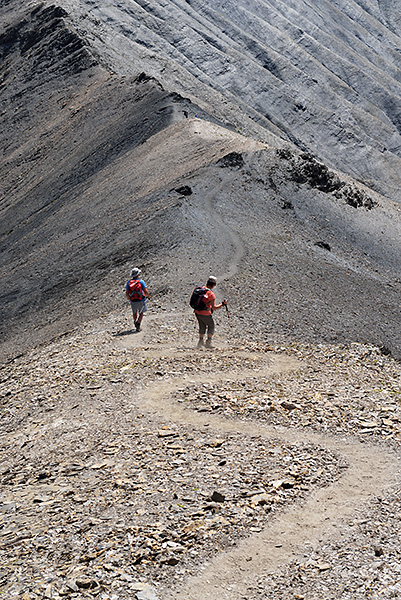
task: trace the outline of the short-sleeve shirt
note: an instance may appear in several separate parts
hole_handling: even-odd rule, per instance
[[[206,316],[210,316],[212,313],[211,307],[216,297],[212,290],[207,289],[204,299],[205,305],[206,303],[207,309],[205,310],[195,310],[195,313],[201,315]]]

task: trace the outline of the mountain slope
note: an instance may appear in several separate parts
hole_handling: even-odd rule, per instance
[[[7,13],[16,20],[7,27],[0,40],[3,58],[3,84],[1,90],[4,105],[9,107],[3,113],[2,143],[4,151],[1,163],[2,178],[1,219],[1,262],[3,286],[0,308],[3,338],[15,333],[24,346],[20,326],[30,333],[62,316],[66,324],[72,316],[64,313],[76,310],[75,320],[86,314],[82,304],[89,304],[89,314],[103,289],[101,284],[97,293],[88,293],[88,289],[109,276],[115,267],[131,259],[142,260],[157,245],[156,254],[171,246],[171,239],[180,240],[179,223],[173,216],[180,203],[181,193],[167,190],[164,197],[149,195],[174,184],[175,180],[233,151],[258,146],[239,135],[190,116],[201,110],[180,97],[166,91],[155,81],[143,74],[131,79],[122,79],[106,71],[97,64],[84,42],[66,22],[66,13],[58,7],[43,7],[26,14]],[[163,225],[167,212],[170,224],[167,229]]]
[[[249,334],[295,336],[300,339],[369,341],[400,353],[399,315],[401,243],[400,206],[297,148],[295,134],[258,117],[241,92],[252,93],[252,78],[235,94],[219,90],[215,67],[204,63],[211,46],[229,62],[232,50],[215,48],[217,38],[227,39],[216,29],[219,19],[215,13],[213,24],[191,4],[159,4],[158,10],[182,11],[182,20],[164,22],[151,2],[125,15],[125,28],[136,30],[130,19],[141,15],[141,32],[149,37],[149,23],[158,23],[158,37],[179,58],[179,37],[171,44],[169,31],[181,24],[202,30],[205,49],[189,63],[210,72],[209,84],[161,54],[148,55],[148,50],[116,55],[129,42],[115,31],[117,10],[122,20],[128,5],[102,4],[101,15],[108,14],[107,23],[96,22],[104,42],[94,39],[95,29],[89,30],[93,13],[79,15],[86,3],[58,6],[34,3],[29,8],[21,2],[1,5],[3,29],[0,37],[2,122],[0,266],[3,284],[0,307],[3,356],[9,357],[79,324],[84,320],[124,306],[122,287],[134,263],[143,267],[157,306],[182,305],[192,286],[213,272],[224,282],[220,292],[229,295],[239,320],[248,315]],[[151,74],[164,63],[163,85],[139,68],[148,66]],[[382,62],[376,51],[376,59],[395,81],[395,66]],[[246,40],[238,36],[235,43],[248,56]],[[339,152],[322,128],[320,134]],[[373,11],[372,18],[376,28],[380,14]],[[322,97],[321,124],[326,113]],[[261,12],[271,6],[263,2]],[[225,77],[232,78],[231,66]],[[252,291],[244,294],[243,284]]]
[[[98,4],[90,1],[62,0],[61,4],[73,13],[100,56],[119,73],[131,73],[146,70],[170,88],[203,102],[206,109],[229,122],[241,122],[235,107],[253,120],[259,135],[263,137],[260,127],[293,142],[335,168],[344,171],[383,194],[400,202],[401,112],[401,43],[398,12],[395,6],[388,3],[321,0],[312,4],[303,1],[255,0],[245,3],[236,1],[182,0],[167,1],[154,0]]]
[[[233,3],[160,0],[41,3],[29,0],[3,0],[0,6],[0,218],[1,324],[0,431],[0,589],[3,598],[148,598],[198,600],[281,600],[293,597],[395,597],[399,591],[399,442],[401,434],[401,314],[401,206],[397,194],[397,28],[400,22],[395,2],[335,0]],[[228,298],[228,311],[217,311],[213,348],[197,348],[198,328],[188,301],[191,289],[212,273],[217,276],[216,299]],[[141,267],[151,295],[142,331],[135,331],[123,287],[133,266]],[[309,84],[312,72],[325,84]],[[351,62],[354,82],[345,83]],[[354,170],[367,186],[349,176]],[[348,126],[333,127],[340,117]]]

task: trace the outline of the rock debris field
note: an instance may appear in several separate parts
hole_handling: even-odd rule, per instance
[[[401,426],[401,384],[399,364],[382,349],[360,344],[341,345],[275,344],[241,341],[234,326],[220,315],[214,350],[195,350],[196,336],[191,312],[159,312],[155,306],[141,333],[132,333],[123,314],[112,313],[22,356],[2,368],[1,507],[0,519],[1,583],[2,597],[29,600],[48,598],[119,600],[217,598],[395,598],[401,594],[400,575],[399,524],[400,490],[396,487]]]
[[[401,597],[401,565],[399,544],[401,399],[400,275],[401,45],[397,3],[368,0],[303,2],[204,0],[95,3],[91,0],[60,0],[55,4],[6,0],[0,7],[1,172],[0,265],[0,353],[4,358],[0,386],[0,597],[9,600],[378,600]],[[219,311],[214,349],[195,349],[198,333],[187,300],[188,290],[212,273],[218,276],[218,299],[229,298],[231,318]],[[143,331],[136,333],[116,291],[134,264],[142,269],[152,295]]]

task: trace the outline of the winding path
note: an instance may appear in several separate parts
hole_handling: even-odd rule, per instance
[[[339,437],[326,434],[266,425],[234,419],[229,420],[209,413],[196,413],[171,400],[172,393],[188,384],[187,376],[150,384],[144,391],[140,409],[158,416],[177,425],[188,425],[197,428],[207,425],[218,433],[240,433],[246,436],[259,436],[263,439],[278,440],[288,443],[311,443],[335,452],[345,459],[349,465],[338,481],[313,493],[305,503],[289,508],[269,521],[263,531],[242,540],[235,549],[218,554],[198,575],[191,578],[180,588],[171,593],[167,600],[242,600],[247,597],[248,589],[258,576],[278,569],[302,553],[306,543],[316,546],[323,540],[334,536],[341,537],[341,523],[372,497],[377,496],[394,485],[400,466],[399,458],[391,451],[375,445],[369,445],[351,437]],[[279,355],[267,358],[259,370],[244,370],[227,373],[218,370],[218,355],[224,356],[224,349],[216,354],[216,373],[206,375],[209,382],[226,384],[231,382],[242,381],[248,377],[261,378],[302,368],[302,364],[296,359]],[[219,274],[219,280],[228,279],[235,275],[245,250],[240,236],[229,227],[215,209],[213,200],[222,188],[229,185],[237,173],[230,172],[205,198],[205,205],[222,231],[222,235],[231,242],[233,250],[226,271]],[[200,372],[190,375],[191,384],[202,384],[205,380],[205,373]],[[172,347],[159,345],[155,352],[160,356],[177,352]],[[140,346],[143,339],[142,335],[131,338],[130,345]],[[242,351],[244,359],[254,356],[255,352]],[[148,317],[150,332],[153,320],[158,320],[156,315]]]
[[[226,224],[222,217],[214,207],[213,200],[223,188],[229,186],[238,174],[239,173],[229,171],[222,179],[221,183],[210,191],[205,198],[205,209],[212,214],[214,223],[219,229],[219,236],[228,239],[232,250],[229,263],[225,271],[218,273],[218,280],[221,281],[229,280],[237,274],[239,264],[245,252],[244,244],[240,236]]]
[[[329,435],[232,419],[228,420],[212,414],[196,413],[169,399],[171,394],[188,383],[188,379],[184,377],[149,385],[144,392],[144,399],[140,409],[159,416],[177,425],[188,425],[197,428],[207,425],[219,434],[234,433],[291,443],[297,442],[312,443],[336,452],[349,463],[341,478],[330,486],[317,490],[304,504],[291,507],[267,523],[264,530],[241,541],[235,549],[217,555],[214,560],[207,564],[203,572],[192,578],[180,589],[174,591],[168,598],[176,600],[213,600],[220,599],[241,600],[246,597],[248,587],[254,583],[256,577],[267,571],[274,571],[303,552],[305,543],[315,545],[334,534],[340,537],[342,521],[370,498],[382,493],[393,485],[400,466],[399,460],[395,454],[378,446],[362,443],[354,438],[336,437]],[[302,364],[293,358],[276,356],[266,361],[262,369],[256,373],[251,370],[239,372],[207,374],[209,381],[227,383],[245,379],[250,376],[264,377],[301,368]],[[204,383],[205,374],[191,375],[191,383]],[[278,539],[281,547],[276,547]]]

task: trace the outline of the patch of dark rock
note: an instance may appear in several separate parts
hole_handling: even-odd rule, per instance
[[[193,192],[190,186],[185,185],[175,189],[176,192],[184,196],[190,196]]]
[[[345,185],[341,190],[335,193],[335,196],[340,199],[342,199],[349,205],[354,208],[364,208],[370,210],[374,208],[377,204],[367,193],[350,185]]]
[[[210,499],[213,502],[217,502],[221,503],[225,501],[225,496],[221,493],[217,491],[214,491]]]
[[[282,209],[287,210],[293,210],[293,204],[289,201],[283,201],[282,205]]]
[[[294,181],[300,184],[307,184],[311,187],[327,193],[333,192],[339,190],[345,185],[336,174],[329,170],[327,166],[317,161],[309,154],[303,153],[298,161],[293,166],[291,177]]]
[[[217,165],[223,168],[236,168],[241,169],[244,165],[244,160],[241,154],[236,152],[233,152],[226,155],[217,161]]]
[[[380,353],[384,356],[391,356],[391,349],[386,345],[384,344],[379,347],[379,349]]]
[[[315,246],[317,246],[328,251],[331,251],[331,248],[329,244],[325,242],[321,241],[317,241],[316,243],[315,241]]]
[[[172,102],[177,103],[184,103],[191,104],[191,100],[189,98],[185,97],[184,97],[176,92],[171,92],[171,95],[170,95]]]
[[[276,192],[278,191],[278,190],[277,186],[272,178],[273,177],[269,177],[269,185],[272,190]],[[261,179],[257,181],[260,181],[263,185],[264,181]]]
[[[179,563],[179,559],[177,558],[178,557],[172,556],[161,562],[161,564],[163,564],[173,566],[177,565]]]
[[[146,83],[150,81],[158,83],[160,86],[160,83],[156,81],[153,77],[148,74],[144,72],[140,72],[135,78],[134,81],[137,83]]]
[[[317,161],[314,157],[307,153],[302,153],[298,159],[293,159],[290,176],[292,180],[299,184],[306,184],[325,193],[333,193],[336,198],[341,199],[354,208],[364,208],[370,211],[377,204],[367,193],[343,181],[325,165]],[[285,151],[279,150],[279,155],[287,159],[288,155]]]
[[[75,582],[78,588],[85,589],[95,589],[99,587],[99,585],[97,581],[93,579],[80,579]]]
[[[294,156],[292,152],[287,148],[281,148],[277,150],[277,153],[280,158],[284,160],[290,160],[295,157]]]

